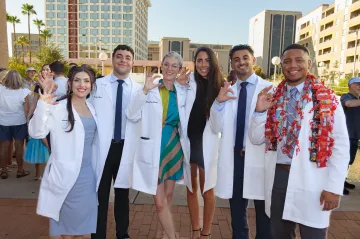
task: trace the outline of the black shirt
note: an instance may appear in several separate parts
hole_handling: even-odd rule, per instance
[[[349,100],[354,100],[358,99],[357,97],[350,93],[348,93],[341,96],[341,103],[343,107],[345,114],[346,118],[346,122],[348,130],[349,138],[352,139],[360,139],[360,106],[356,107],[347,107],[345,106],[345,102]]]

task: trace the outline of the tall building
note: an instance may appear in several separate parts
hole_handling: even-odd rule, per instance
[[[185,62],[193,62],[194,58],[197,48],[204,46],[211,48],[215,54],[218,59],[221,71],[226,75],[229,71],[229,52],[233,45],[210,44],[202,43],[193,43],[189,38],[167,37],[163,37],[158,41],[148,41],[148,60],[157,61],[161,61],[163,57],[167,52],[171,51],[175,51],[180,54]]]
[[[39,34],[31,34],[31,49],[32,53],[36,53],[39,49],[39,40],[41,45],[42,46],[45,44],[43,38],[42,40],[39,36]],[[14,41],[20,37],[21,36],[25,36],[28,40],[28,33],[16,33],[15,37],[13,32],[12,34],[11,32],[12,48],[13,49],[15,48],[17,57],[18,56],[20,56],[23,54],[22,49],[22,47],[18,45],[14,46]],[[25,56],[27,56],[29,49],[30,46],[24,46],[24,50]]]
[[[354,67],[356,71],[360,65],[356,64],[359,60],[360,51],[359,47],[355,47],[355,45],[359,46],[360,42],[360,0],[337,0],[329,5],[321,5],[297,21],[297,26],[296,41],[301,44],[309,48],[314,62],[313,67],[313,72],[322,76],[331,72],[353,73]]]
[[[0,1],[0,32],[3,34],[0,34],[0,67],[8,68],[8,54],[9,56],[8,50],[7,31],[6,11],[5,1]]]
[[[259,65],[268,76],[274,74],[274,66],[271,61],[272,58],[276,56],[280,56],[284,48],[295,42],[296,25],[296,21],[300,18],[302,14],[301,12],[291,11],[264,10],[249,20],[249,27],[248,44],[252,46],[254,50],[254,56],[256,57],[257,61],[256,65]]]
[[[52,32],[53,36],[50,41],[55,43],[62,49],[65,57],[70,58],[98,58],[99,52],[106,52],[110,58],[113,49],[120,44],[126,44],[130,46],[135,50],[135,60],[144,60],[148,58],[147,36],[148,34],[148,9],[151,5],[150,0],[45,0],[46,6],[46,27]]]

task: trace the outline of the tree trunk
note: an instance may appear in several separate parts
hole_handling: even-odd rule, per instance
[[[23,64],[25,64],[25,55],[24,48],[24,44],[20,45],[22,46],[22,50],[23,60]]]
[[[39,47],[38,51],[40,51],[41,47],[41,37],[40,36],[41,32],[40,27],[38,28],[39,34],[38,39],[39,43],[38,41]]]
[[[13,26],[14,37],[13,50],[13,55],[16,59],[17,58],[17,54],[15,42],[16,40],[16,34],[15,23],[14,21]]]
[[[29,56],[30,64],[32,59],[31,56],[31,44],[30,29],[30,13],[28,13],[28,32],[29,46]]]

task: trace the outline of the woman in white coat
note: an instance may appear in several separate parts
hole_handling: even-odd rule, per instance
[[[192,239],[205,238],[210,238],[211,226],[215,208],[215,201],[214,188],[216,184],[217,176],[217,167],[218,145],[219,139],[218,134],[213,131],[209,119],[211,107],[220,90],[223,81],[216,56],[210,48],[205,47],[201,47],[196,50],[194,60],[195,70],[190,75],[190,79],[187,80],[189,84],[190,88],[187,95],[185,111],[186,111],[186,150],[187,158],[190,162],[190,167],[185,167],[186,173],[191,175],[191,179],[190,184],[187,189],[187,199],[193,232]],[[198,193],[198,181],[200,181],[200,189],[204,200],[203,229],[200,228],[200,209],[197,195]],[[184,81],[185,76],[183,73],[178,79],[179,83]]]
[[[94,109],[86,100],[93,87],[95,80],[93,73],[85,66],[71,68],[69,75],[67,98],[57,103],[52,101],[57,95],[51,95],[53,87],[44,89],[43,95],[39,90],[40,99],[33,117],[30,121],[29,128],[29,133],[31,137],[40,139],[45,137],[50,131],[52,144],[52,152],[44,173],[40,188],[37,210],[38,214],[50,218],[50,236],[60,236],[64,239],[77,238],[83,238],[84,235],[96,232],[97,214],[97,191],[96,186],[97,178],[94,172],[98,150],[98,142],[96,118]]]
[[[128,119],[135,122],[140,121],[141,127],[141,131],[135,156],[134,162],[132,187],[137,190],[154,195],[154,198],[159,220],[169,239],[176,239],[174,226],[171,213],[171,204],[175,183],[183,179],[183,161],[184,156],[181,144],[181,126],[184,122],[184,104],[186,88],[179,86],[175,87],[174,83],[177,75],[182,67],[182,58],[177,52],[169,52],[164,57],[162,61],[162,69],[163,79],[156,83],[154,81],[157,77],[148,76],[143,89],[139,90],[137,96],[133,98],[130,102],[126,112]],[[157,234],[155,238],[162,238],[162,231],[160,235]]]

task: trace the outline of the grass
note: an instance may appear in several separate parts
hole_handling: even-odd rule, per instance
[[[353,164],[350,168],[348,175],[348,177],[349,181],[354,182],[360,182],[360,154],[359,149],[357,155],[357,156]]]

